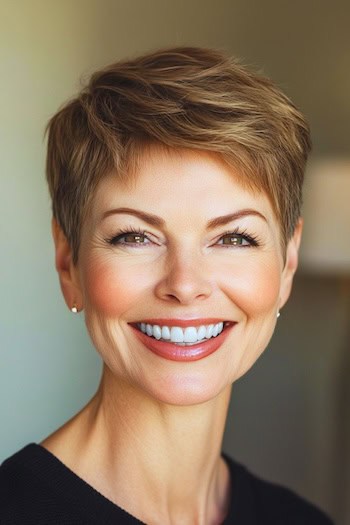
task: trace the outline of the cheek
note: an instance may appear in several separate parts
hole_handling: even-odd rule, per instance
[[[275,308],[279,298],[280,290],[281,272],[278,260],[270,260],[262,261],[247,261],[246,264],[240,266],[230,273],[232,277],[228,286],[227,290],[232,299],[240,309],[248,314],[255,315],[263,314]]]
[[[84,274],[84,300],[86,307],[91,309],[107,318],[115,318],[120,316],[130,308],[135,305],[141,293],[147,286],[146,280],[141,271],[127,264],[117,264],[109,258],[100,259],[95,257],[87,262]]]

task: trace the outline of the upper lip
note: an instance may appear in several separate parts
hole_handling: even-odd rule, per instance
[[[138,324],[142,323],[154,325],[175,326],[182,327],[197,326],[215,324],[222,322],[227,322],[227,320],[220,318],[216,318],[198,318],[192,319],[160,318],[144,319],[139,321],[135,323],[129,323],[132,324]]]

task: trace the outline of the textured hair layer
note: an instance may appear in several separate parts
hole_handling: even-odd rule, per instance
[[[113,172],[122,180],[133,179],[142,150],[152,143],[171,148],[187,148],[214,152],[241,173],[242,183],[250,188],[265,192],[269,198],[281,227],[283,249],[292,235],[300,213],[305,166],[311,147],[309,127],[304,117],[285,94],[267,78],[249,70],[234,59],[219,51],[200,48],[177,48],[162,50],[133,59],[117,62],[93,74],[88,83],[76,97],[64,105],[48,122],[47,178],[52,201],[53,214],[71,245],[74,263],[78,261],[81,228],[99,181]]]

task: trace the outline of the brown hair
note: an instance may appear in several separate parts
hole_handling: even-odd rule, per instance
[[[236,60],[219,51],[199,48],[173,48],[158,51],[135,59],[117,62],[95,73],[80,94],[61,108],[48,123],[47,179],[52,200],[53,214],[70,243],[73,253],[73,260],[77,264],[81,228],[98,183],[106,175],[114,171],[123,181],[133,177],[139,153],[146,145],[154,143],[173,148],[188,148],[215,152],[231,165],[240,170],[243,182],[251,188],[263,191],[268,195],[281,226],[283,249],[292,235],[300,214],[302,184],[307,157],[311,147],[309,128],[303,116],[288,98],[268,79],[247,69]]]

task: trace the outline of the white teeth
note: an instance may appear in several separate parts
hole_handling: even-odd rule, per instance
[[[153,338],[154,336],[157,340],[161,339],[162,335],[162,331],[159,325],[154,325],[153,328]]]
[[[206,335],[206,339],[210,339],[212,337],[213,333],[214,325],[212,324],[207,327]]]
[[[219,329],[218,324],[216,324],[215,326],[214,324],[212,335],[214,337],[216,337],[218,333]]]
[[[170,338],[171,342],[180,343],[184,342],[184,334],[183,330],[179,327],[171,327],[170,334]]]
[[[158,340],[170,341],[179,345],[194,344],[200,341],[214,337],[221,333],[224,327],[224,322],[219,322],[221,323],[206,325],[202,325],[198,327],[187,327],[184,329],[180,328],[182,327],[172,326],[173,327],[154,325],[143,323],[138,324],[138,326],[142,332],[147,334],[148,336],[153,337]]]
[[[184,331],[184,337],[183,341],[187,343],[194,343],[198,341],[198,337],[197,330],[195,327],[186,327]]]
[[[170,340],[170,331],[169,327],[165,326],[163,326],[162,329],[162,339],[166,340]]]
[[[201,325],[198,330],[198,332],[197,337],[198,335],[198,340],[201,340],[205,338],[206,334],[206,327],[203,325]]]

